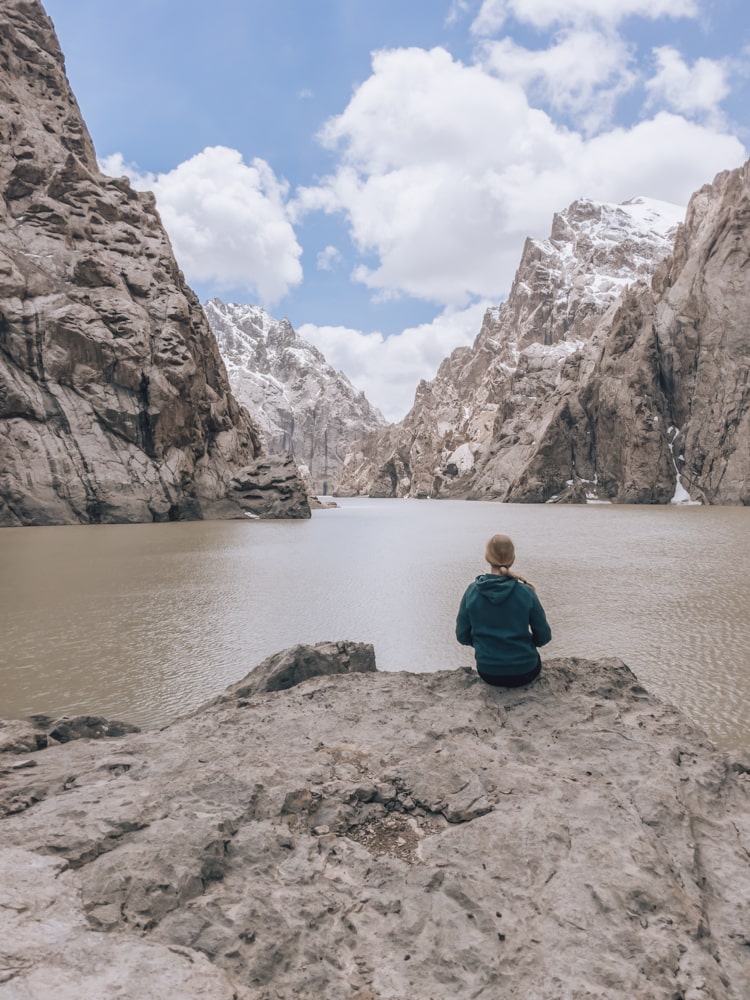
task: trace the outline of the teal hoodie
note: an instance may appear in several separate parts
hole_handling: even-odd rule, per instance
[[[551,631],[541,604],[533,588],[514,578],[501,575],[485,574],[479,576],[468,587],[461,601],[456,624],[456,638],[462,644],[474,647],[477,666],[483,673],[494,675],[522,674],[534,670],[538,661],[537,647],[545,645],[551,638]]]

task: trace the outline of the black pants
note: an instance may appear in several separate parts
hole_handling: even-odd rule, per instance
[[[485,673],[477,667],[478,674],[484,682],[492,686],[511,687],[519,687],[529,684],[539,676],[542,667],[541,658],[538,656],[537,666],[532,670],[522,674],[494,675]]]

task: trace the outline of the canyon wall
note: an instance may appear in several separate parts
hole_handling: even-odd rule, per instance
[[[666,206],[641,199],[615,207],[579,201],[555,218],[548,242],[528,241],[507,302],[488,312],[474,346],[456,350],[441,366],[434,381],[420,383],[412,410],[401,423],[365,438],[347,458],[341,493],[380,496],[453,496],[523,502],[604,501],[650,503],[693,501],[738,504],[750,502],[750,416],[748,410],[749,335],[745,318],[750,307],[748,211],[748,164],[720,176],[693,196],[681,227]]]
[[[38,0],[5,0],[0,11],[0,140],[4,149],[0,173],[0,526],[161,520],[210,517],[310,516],[306,496],[293,464],[262,457],[258,429],[231,394],[225,368],[203,312],[178,267],[151,194],[133,192],[127,180],[104,177],[98,168],[93,146],[66,77],[64,62],[52,24]]]

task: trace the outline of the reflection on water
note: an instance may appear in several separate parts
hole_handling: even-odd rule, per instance
[[[472,663],[472,651],[456,645],[453,633],[457,605],[466,583],[485,568],[482,560],[485,538],[498,531],[514,536],[518,569],[536,584],[555,634],[546,656],[621,656],[652,690],[683,708],[721,747],[747,746],[750,716],[750,511],[744,508],[560,507],[439,501],[342,500],[340,509],[317,511],[308,522],[200,522],[140,525],[7,529],[0,531],[0,717],[46,714],[101,714],[147,726],[161,725],[218,693],[271,653],[295,643],[347,638],[374,643],[379,669],[427,671]]]

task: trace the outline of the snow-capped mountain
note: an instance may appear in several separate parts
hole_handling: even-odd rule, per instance
[[[244,304],[227,304],[216,297],[205,304],[204,309],[219,346],[235,396],[248,410],[261,430],[268,453],[291,453],[303,473],[308,470],[316,494],[332,493],[337,486],[345,454],[352,444],[372,430],[385,426],[385,419],[341,371],[335,371],[320,351],[297,335],[287,319],[277,320],[259,306]]]
[[[459,496],[521,502],[610,501],[625,503],[695,502],[750,505],[750,335],[747,324],[750,302],[747,263],[750,258],[750,162],[721,174],[691,197],[684,223],[673,230],[679,210],[641,199],[618,207],[579,201],[555,218],[549,241],[528,241],[507,303],[488,312],[473,347],[456,350],[441,366],[435,381],[420,383],[413,408],[402,423],[366,438],[347,460],[342,492],[389,496]]]
[[[549,239],[542,241],[528,239],[507,302],[487,312],[473,347],[456,349],[441,365],[434,380],[419,384],[412,409],[402,422],[369,436],[348,456],[340,492],[384,496],[483,496],[502,499],[528,460],[541,427],[552,411],[563,368],[580,355],[607,311],[631,282],[650,278],[657,264],[670,253],[684,208],[639,197],[621,205],[580,200],[554,216]]]

